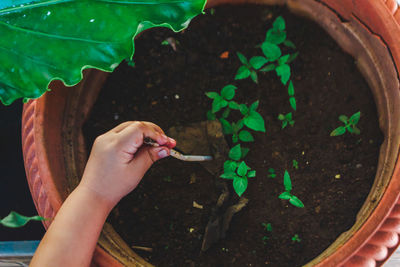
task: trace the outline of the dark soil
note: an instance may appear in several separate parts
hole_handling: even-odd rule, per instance
[[[255,133],[256,142],[246,145],[251,149],[245,161],[257,172],[257,177],[252,179],[244,196],[250,200],[247,207],[234,216],[227,237],[204,253],[200,252],[203,235],[211,210],[221,192],[215,187],[215,178],[197,163],[185,163],[169,157],[153,166],[136,190],[120,202],[110,217],[110,221],[129,245],[152,247],[153,253],[137,252],[157,266],[260,266],[266,264],[273,266],[299,266],[308,262],[322,252],[343,232],[350,228],[373,183],[378,159],[379,147],[383,139],[379,129],[375,104],[369,88],[349,55],[343,53],[334,41],[314,23],[292,15],[286,9],[255,6],[223,6],[215,10],[215,14],[197,17],[185,32],[175,34],[165,28],[146,31],[136,42],[135,68],[131,68],[124,63],[110,76],[84,129],[90,145],[98,135],[126,120],[145,120],[154,122],[166,130],[171,127],[205,120],[206,111],[211,108],[211,101],[203,94],[208,91],[218,91],[227,84],[233,83],[238,86],[236,101],[248,104],[260,99],[259,111],[266,121],[267,133]],[[258,86],[249,79],[238,81],[233,80],[240,63],[234,52],[240,51],[249,57],[262,54],[255,46],[264,40],[266,30],[279,14],[286,19],[289,39],[295,43],[301,55],[291,64],[297,100],[297,110],[294,114],[295,125],[282,130],[277,114],[290,112],[287,90],[273,73],[260,74]],[[339,137],[329,137],[330,131],[342,124],[337,120],[340,114],[350,115],[361,110],[362,115],[359,125],[361,132],[359,136],[347,134]],[[293,184],[293,193],[303,201],[305,208],[297,208],[277,197],[284,191],[283,174],[285,169],[290,172]],[[176,52],[169,46],[160,45],[169,36],[179,41]],[[267,170],[272,167],[278,172],[275,179],[267,178]],[[272,223],[273,234],[265,233],[262,223]],[[229,50],[229,59],[221,59],[220,54]],[[293,243],[291,239],[296,233],[302,242]],[[193,200],[202,205],[204,209],[193,208]],[[299,161],[299,169],[293,169],[292,160]],[[264,245],[263,236],[270,237]],[[238,201],[236,195],[232,202]]]

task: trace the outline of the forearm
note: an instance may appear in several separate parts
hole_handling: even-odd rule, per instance
[[[89,189],[79,185],[70,195],[63,204],[41,242],[31,262],[31,266],[89,266],[97,241],[104,223],[112,207],[109,202]]]

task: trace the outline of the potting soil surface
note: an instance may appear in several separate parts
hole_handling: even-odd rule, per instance
[[[315,23],[293,15],[283,7],[245,6],[221,6],[194,19],[185,32],[175,33],[167,29],[150,29],[136,39],[135,67],[123,63],[110,75],[84,128],[89,148],[96,137],[122,122],[129,120],[142,120],[154,122],[164,129],[206,120],[206,111],[211,109],[211,100],[205,96],[205,92],[218,91],[227,84],[234,84],[238,87],[234,100],[248,105],[260,99],[258,110],[265,120],[266,133],[253,133],[255,142],[241,144],[251,149],[244,161],[256,172],[256,178],[250,178],[248,188],[243,196],[249,200],[247,206],[234,215],[226,237],[202,253],[201,248],[205,228],[221,191],[216,185],[217,177],[212,175],[197,163],[182,162],[173,158],[164,159],[153,165],[137,188],[120,202],[108,219],[128,245],[154,248],[152,252],[136,251],[145,259],[158,266],[301,266],[320,254],[342,233],[350,229],[371,188],[375,176],[380,144],[384,141],[378,125],[377,112],[370,89],[355,65],[354,59],[343,52],[333,40]],[[299,56],[291,63],[297,108],[293,115],[296,124],[282,129],[278,114],[292,112],[288,99],[287,87],[282,85],[275,72],[259,73],[259,83],[255,84],[251,79],[235,81],[234,77],[241,64],[236,54],[238,50],[248,57],[263,55],[258,45],[264,41],[266,31],[279,14],[285,18],[288,38],[296,45],[297,49],[283,48],[284,54],[299,51]],[[360,135],[347,134],[331,138],[330,131],[343,124],[337,118],[342,114],[349,116],[361,110]],[[283,174],[285,170],[289,171],[293,185],[292,193],[304,202],[305,208],[298,208],[277,197],[284,191]],[[231,196],[229,202],[233,205],[240,198],[233,192],[231,180],[227,180]],[[268,168],[276,169],[276,178],[268,178]],[[262,223],[272,224],[272,232],[266,231]],[[174,46],[161,44],[167,38]],[[192,207],[194,201],[204,208]],[[232,111],[232,118],[237,118],[237,111]],[[298,161],[298,169],[293,166],[293,160]],[[231,137],[227,136],[228,143],[232,146]],[[300,241],[291,240],[297,234]]]

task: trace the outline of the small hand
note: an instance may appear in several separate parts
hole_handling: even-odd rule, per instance
[[[139,183],[146,172],[154,162],[169,155],[169,149],[176,145],[176,141],[166,136],[160,127],[150,122],[141,122],[136,121],[123,123],[106,133],[98,137],[95,141],[81,182],[79,186],[87,188],[104,198],[110,203],[111,208],[118,203],[119,200],[133,190]],[[151,138],[161,146],[155,147],[143,145],[144,138]]]

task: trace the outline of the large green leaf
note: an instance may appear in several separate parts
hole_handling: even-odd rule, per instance
[[[82,70],[88,68],[97,68],[105,71],[112,72],[124,58],[132,58],[134,51],[133,40],[138,33],[155,26],[163,26],[178,31],[187,27],[191,19],[203,11],[206,0],[51,0],[1,0],[0,5],[0,100],[5,104],[11,104],[16,98],[37,98],[43,94],[52,80],[59,79],[69,86],[76,84],[82,79]]]

